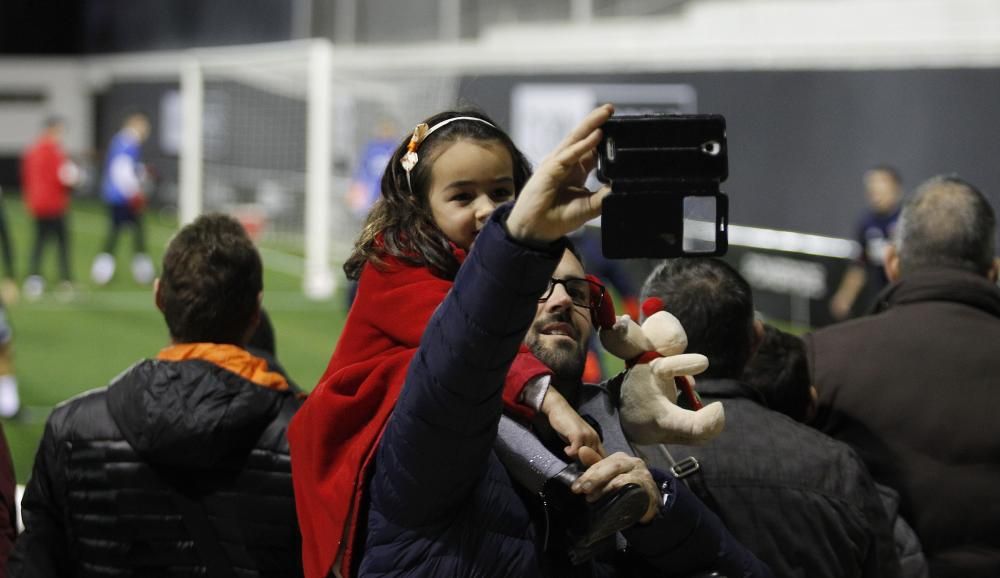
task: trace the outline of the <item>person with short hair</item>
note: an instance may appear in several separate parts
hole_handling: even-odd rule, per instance
[[[829,305],[834,320],[843,320],[858,312],[858,305],[869,308],[871,299],[889,283],[883,271],[887,246],[898,221],[903,193],[902,178],[898,170],[886,163],[871,168],[864,173],[865,196],[868,208],[857,224],[854,237],[860,249],[855,261],[849,264],[837,290],[831,298]]]
[[[888,252],[885,269],[891,283],[879,296],[874,314],[805,335],[813,381],[820,393],[816,427],[856,448],[876,480],[900,492],[900,513],[913,524],[926,553],[932,578],[1000,576],[1000,512],[993,505],[1000,482],[1000,426],[994,415],[1000,396],[997,381],[1000,369],[1000,289],[996,284],[1000,266],[995,258],[996,216],[988,200],[977,188],[957,176],[937,176],[923,183],[903,208],[896,236]]]
[[[764,324],[762,339],[755,354],[745,369],[741,379],[762,393],[766,406],[801,423],[809,423],[815,415],[816,407],[816,389],[811,385],[809,368],[804,343],[801,337],[788,333],[768,324]]]
[[[153,358],[137,362],[104,387],[80,395],[57,406],[48,419],[22,503],[25,532],[19,539],[11,569],[14,577],[116,575],[301,576],[300,537],[295,512],[286,428],[301,402],[285,376],[244,348],[257,325],[263,285],[261,257],[240,224],[226,215],[205,215],[180,230],[170,242],[163,259],[163,275],[154,282],[155,301],[168,327],[171,343]]]
[[[645,447],[642,452],[654,467],[671,468],[673,460],[696,460],[700,467],[684,479],[706,504],[720,516],[733,535],[780,576],[807,576],[811,578],[876,577],[899,577],[900,569],[889,519],[872,480],[863,463],[849,447],[768,408],[764,394],[740,379],[764,336],[762,324],[755,319],[752,288],[731,265],[714,258],[687,258],[666,260],[651,273],[642,290],[642,298],[659,297],[686,330],[688,342],[687,352],[708,356],[709,368],[698,377],[697,391],[706,402],[722,401],[726,411],[726,427],[718,437],[698,447],[675,445]]]

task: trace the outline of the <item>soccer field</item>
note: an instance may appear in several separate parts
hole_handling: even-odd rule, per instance
[[[136,361],[153,355],[168,343],[168,332],[160,314],[154,307],[151,288],[133,283],[130,267],[132,237],[126,232],[118,241],[118,273],[109,285],[97,288],[89,279],[90,263],[105,240],[106,216],[99,202],[76,199],[73,205],[69,222],[75,291],[72,299],[66,299],[56,290],[57,262],[54,246],[43,257],[43,274],[48,281],[47,291],[39,301],[29,302],[22,297],[7,307],[13,328],[15,365],[23,407],[22,415],[2,423],[10,445],[19,484],[27,481],[44,423],[54,405],[81,392],[100,387]],[[274,324],[278,357],[296,383],[310,391],[324,369],[341,330],[345,313],[340,291],[335,299],[325,302],[311,302],[301,293],[302,258],[286,247],[261,246],[264,269],[264,304]],[[33,223],[18,197],[7,194],[2,200],[12,236],[18,284],[24,281],[34,233]],[[176,220],[150,212],[146,219],[147,245],[158,268],[165,245],[176,228]]]

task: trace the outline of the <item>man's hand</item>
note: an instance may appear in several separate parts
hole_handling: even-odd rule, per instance
[[[571,489],[575,493],[585,495],[587,502],[594,502],[609,493],[613,492],[630,483],[637,484],[644,489],[649,497],[649,507],[639,522],[644,524],[650,522],[658,511],[661,503],[661,494],[644,461],[621,452],[603,458],[588,447],[582,447],[579,452],[579,459],[588,468],[574,483]]]
[[[562,439],[570,444],[564,448],[566,455],[572,458],[576,458],[580,450],[585,446],[589,449],[593,450],[602,457],[606,455],[598,434],[589,423],[582,419],[574,409],[554,387],[549,387],[543,399],[540,411],[547,416],[549,424],[552,428]]]
[[[600,128],[613,113],[612,105],[603,105],[590,113],[543,161],[522,189],[506,223],[510,235],[517,240],[541,243],[551,242],[576,229],[600,214],[603,198],[611,191],[607,185],[595,193],[584,186],[587,176],[596,164],[596,147],[602,137]]]

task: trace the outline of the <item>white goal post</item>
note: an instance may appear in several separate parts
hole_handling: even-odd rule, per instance
[[[331,244],[332,180],[331,176],[332,138],[332,46],[323,40],[304,43],[290,43],[286,45],[193,52],[183,64],[180,77],[182,142],[179,152],[178,218],[181,224],[188,223],[202,213],[206,205],[205,153],[206,79],[221,78],[230,83],[243,82],[257,91],[266,90],[304,103],[304,119],[303,150],[305,150],[301,233],[304,251],[303,290],[309,298],[320,299],[331,297],[337,284],[331,265]],[[229,98],[229,106],[239,100],[239,96]],[[286,189],[284,194],[296,194]]]

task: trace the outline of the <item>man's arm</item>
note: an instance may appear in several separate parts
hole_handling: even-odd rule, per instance
[[[59,443],[50,416],[37,452],[30,481],[27,485],[21,504],[25,531],[18,539],[8,567],[9,577],[16,578],[67,576],[71,574],[69,544],[64,523],[62,497],[62,484],[58,481],[61,474]]]
[[[848,317],[858,296],[865,285],[867,280],[867,275],[863,266],[856,263],[851,263],[844,275],[840,285],[830,302],[830,310],[833,317],[837,320],[842,320]]]

